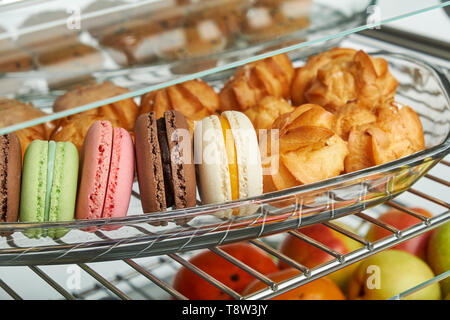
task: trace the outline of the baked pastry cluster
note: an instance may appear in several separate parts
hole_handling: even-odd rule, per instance
[[[244,112],[250,108],[255,107],[260,100],[267,96],[288,99],[290,98],[290,87],[295,71],[293,65],[286,54],[281,54],[248,64],[237,69],[233,76],[226,82],[219,95],[220,99],[220,110],[230,110],[234,109]]]
[[[398,103],[394,99],[398,82],[389,71],[386,59],[370,56],[366,52],[343,48],[334,48],[329,51],[310,57],[304,66],[294,70],[288,57],[284,55],[276,56],[247,65],[238,69],[232,77],[228,80],[219,94],[222,109],[243,111],[251,120],[255,128],[268,130],[267,135],[260,135],[265,141],[261,141],[264,172],[264,191],[267,192],[319,181],[350,172],[385,163],[422,150],[425,146],[423,131],[419,116],[409,107]]]
[[[367,107],[371,109],[383,102],[393,100],[398,83],[388,70],[388,64],[385,59],[370,57],[365,51],[343,48],[336,48],[309,58],[305,66],[297,69],[292,85],[292,101],[294,105],[300,105],[307,102],[318,104],[331,111],[336,111],[349,102],[357,101],[359,105]]]

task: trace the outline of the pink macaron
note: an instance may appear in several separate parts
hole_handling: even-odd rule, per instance
[[[113,128],[109,121],[96,121],[89,129],[85,138],[81,155],[80,176],[80,184],[78,192],[76,211],[76,219],[92,219],[121,217],[126,216],[131,196],[134,173],[134,150],[132,138],[128,132],[122,128]]]

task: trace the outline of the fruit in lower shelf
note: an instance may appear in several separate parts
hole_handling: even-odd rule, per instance
[[[345,300],[345,297],[339,288],[333,281],[326,277],[323,277],[298,287],[272,298],[271,300]],[[289,268],[267,275],[267,277],[277,283],[301,274],[300,270]],[[255,280],[241,293],[245,296],[267,287],[268,286],[259,280]]]
[[[362,261],[352,276],[349,286],[349,299],[378,300],[383,300],[391,298],[428,280],[434,277],[433,271],[423,260],[407,252],[399,250],[386,250],[372,256]],[[406,297],[406,299],[413,300],[439,300],[441,296],[439,284],[435,283],[420,290]]]
[[[437,276],[438,275],[449,270],[450,270],[450,221],[437,228],[431,237],[428,245],[427,256],[427,261]],[[440,282],[443,297],[449,298],[450,292],[450,277],[448,277]]]
[[[216,254],[209,250],[204,250],[190,258],[189,262],[196,266],[220,282],[240,294],[255,278],[247,272]],[[232,297],[199,276],[185,267],[181,267],[176,274],[173,283],[173,288],[191,300],[231,300]],[[263,274],[269,274],[279,270],[272,258],[265,251],[247,243],[243,242],[219,247],[227,253],[252,268]]]
[[[290,234],[281,242],[280,251],[284,254],[308,268],[312,268],[334,259],[334,257],[306,242]],[[342,234],[329,228],[322,224],[318,224],[302,228],[298,230],[303,234],[313,239],[342,254],[351,252],[361,247],[361,244]],[[349,280],[358,263],[356,263],[332,273],[329,276],[341,289],[345,294]],[[289,265],[280,260],[279,266],[281,270],[291,267]],[[339,223],[340,227],[355,232],[349,227]]]
[[[415,255],[425,260],[426,254],[426,250],[429,239],[433,231],[429,231],[392,247],[392,249],[396,249],[405,251]],[[400,230],[403,230],[421,222],[422,221],[406,213],[403,213],[397,210],[391,210],[382,214],[378,219],[380,221],[388,224]],[[386,237],[393,234],[389,231],[372,224],[368,232],[367,237],[368,241],[375,241]],[[411,210],[428,217],[432,217],[431,213],[424,209],[418,208],[410,208]]]

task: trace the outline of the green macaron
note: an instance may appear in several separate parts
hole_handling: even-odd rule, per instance
[[[20,215],[19,220],[22,222],[46,222],[69,221],[74,219],[77,187],[79,159],[78,152],[75,146],[69,142],[60,142],[36,140],[31,142],[26,151],[24,156],[22,178],[21,200],[20,205]],[[26,235],[30,237],[41,237],[39,236],[62,237],[67,231],[60,228],[51,228],[44,230],[38,228],[27,230]]]

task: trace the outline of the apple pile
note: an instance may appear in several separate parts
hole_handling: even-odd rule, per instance
[[[346,299],[381,300],[393,297],[450,269],[450,221],[436,229],[406,241],[388,250],[383,251],[335,272],[289,291],[274,298],[280,300],[342,300]],[[206,249],[191,258],[190,262],[239,294],[246,295],[263,289],[266,285],[238,267],[211,251]],[[276,282],[291,278],[299,274],[299,270],[293,268],[282,261],[277,261],[263,250],[244,242],[220,246],[224,251]],[[216,300],[231,299],[233,298],[186,268],[182,267],[174,277],[173,288],[190,299],[205,300]],[[280,252],[310,269],[334,259],[334,257],[306,242],[288,233],[279,246]],[[301,233],[342,254],[346,254],[360,248],[361,244],[321,224],[299,228]],[[444,281],[426,287],[407,297],[413,300],[437,300],[443,298],[450,299],[450,277]],[[418,218],[392,210],[381,215],[378,219],[402,230],[418,223]],[[373,224],[365,237],[370,241],[381,239],[391,234]],[[412,208],[425,216],[431,217],[431,213],[419,208]],[[339,223],[340,227],[356,233],[347,226]]]

